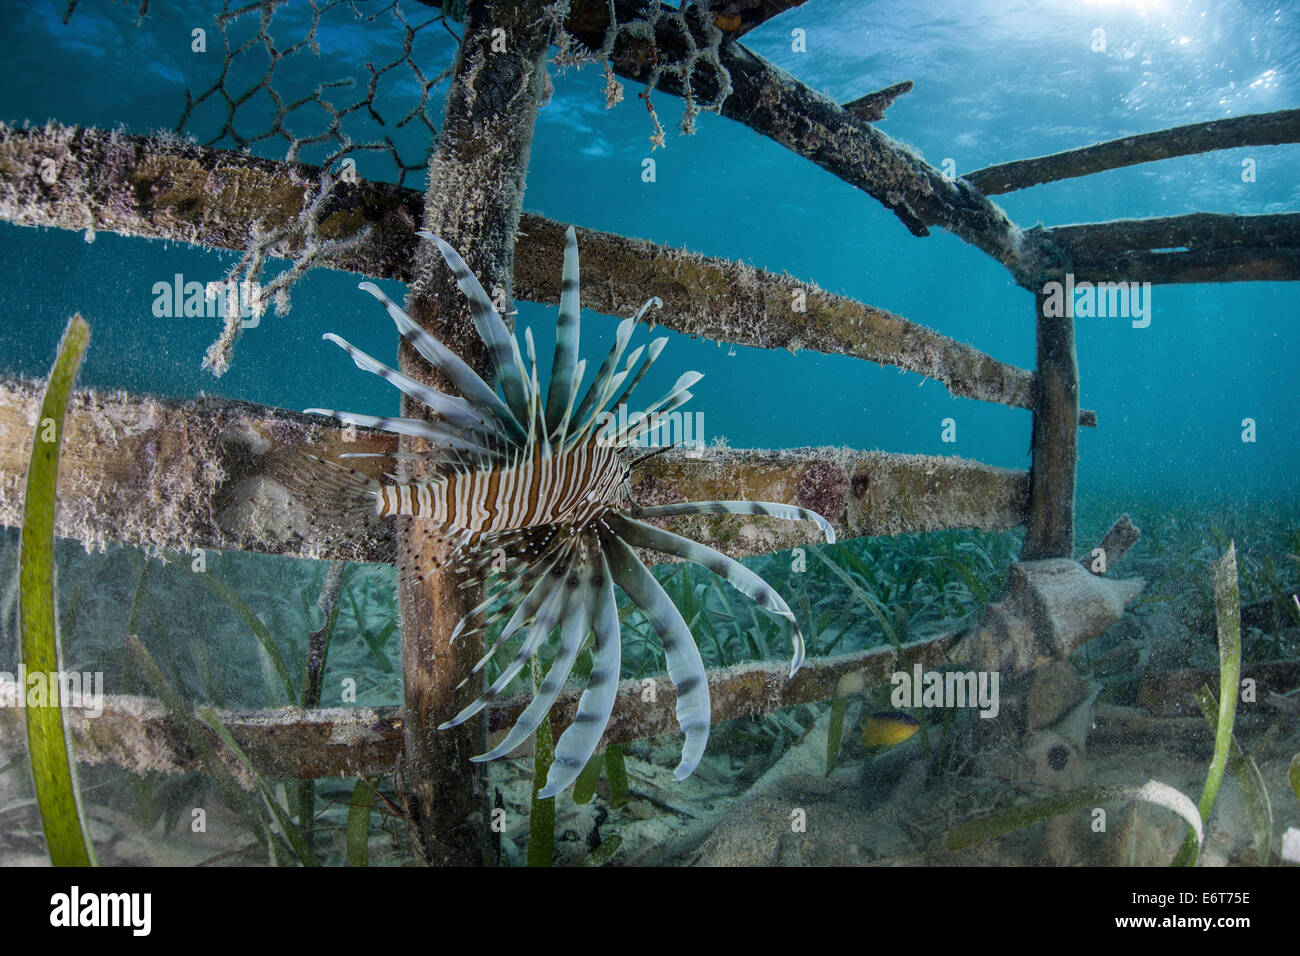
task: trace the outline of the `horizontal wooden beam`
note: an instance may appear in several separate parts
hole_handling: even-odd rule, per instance
[[[261,711],[217,711],[218,716],[264,778],[310,778],[392,773],[402,752],[403,721],[400,707],[373,708],[281,709]],[[65,710],[72,751],[79,762],[90,764],[112,764],[136,773],[172,773],[201,770],[196,752],[180,723],[156,699],[105,694],[100,714],[74,707]],[[0,752],[21,752],[26,746],[22,708],[10,704],[0,709]],[[233,757],[227,765],[248,790],[254,786],[251,777]],[[0,686],[0,695],[13,692],[14,685]],[[221,751],[221,743],[213,734],[210,742]]]
[[[300,450],[330,459],[345,451],[384,451],[396,442],[359,429],[354,443],[345,442],[343,431],[324,419],[259,405],[216,398],[176,401],[115,391],[76,390],[69,403],[62,445],[55,534],[97,547],[116,541],[152,550],[190,551],[196,547],[363,561],[391,561],[394,545],[385,527],[369,535],[332,534],[307,508],[293,503],[272,479]],[[0,525],[19,527],[27,458],[39,405],[40,385],[30,382],[0,378]]]
[[[789,676],[789,661],[750,663],[708,672],[712,722],[762,715],[785,707],[855,695],[867,688],[888,683],[892,674],[901,668],[895,648],[887,646],[832,657],[810,658],[793,678]],[[620,743],[679,732],[675,714],[676,694],[672,682],[662,675],[656,681],[654,702],[647,702],[642,679],[623,680],[604,737],[605,744]],[[960,635],[942,635],[906,645],[907,665],[933,669],[949,663],[949,652],[957,645]],[[489,730],[495,734],[506,732],[530,701],[526,695],[504,701],[489,712]],[[559,733],[571,723],[581,694],[577,688],[563,694],[551,711],[554,732]]]
[[[879,308],[823,291],[814,283],[641,240],[581,229],[584,305],[606,314],[629,315],[652,294],[665,303],[650,319],[683,334],[763,348],[807,349],[856,357],[900,368],[943,382],[953,395],[1032,409],[1033,373],[992,358],[974,348]],[[200,244],[212,248],[242,249],[255,223],[273,227],[294,221],[320,177],[315,167],[264,160],[238,152],[203,147],[176,139],[143,137],[54,124],[21,129],[0,124],[0,220],[21,225],[104,231]],[[409,282],[423,197],[415,191],[363,180],[337,183],[318,230],[323,237],[343,240],[368,227],[370,236],[326,264],[334,268]],[[558,302],[564,226],[539,215],[523,214],[515,260],[515,294],[526,301]],[[42,169],[57,169],[53,184],[42,179]],[[292,237],[272,255],[289,255]]]
[[[390,525],[332,512],[325,501],[295,502],[284,489],[287,471],[301,466],[301,451],[331,460],[344,452],[388,452],[397,449],[395,436],[358,428],[353,441],[332,421],[275,408],[216,398],[183,401],[80,389],[70,401],[62,455],[56,533],[98,547],[112,540],[155,550],[230,549],[320,559],[390,562],[394,551]],[[694,453],[673,452],[652,458],[636,470],[632,492],[643,505],[688,500],[749,498],[799,504],[822,512],[844,537],[967,527],[1000,530],[1023,523],[1026,513],[1026,473],[962,460],[827,448],[761,452],[714,448]],[[0,378],[0,526],[20,525],[21,497],[40,394],[37,383]],[[666,525],[735,556],[769,552],[821,540],[813,524],[749,516],[708,515],[669,518]],[[358,460],[356,466],[377,476],[383,471],[382,459]]]
[[[1085,176],[1110,169],[1214,150],[1300,142],[1300,108],[1223,119],[1171,128],[1149,133],[1123,137],[1115,140],[1044,156],[985,167],[962,177],[985,195],[998,195],[1044,183]]]
[[[1004,530],[1023,524],[1028,514],[1028,472],[993,467],[964,459],[820,448],[773,451],[711,449],[698,460],[682,455],[655,457],[633,480],[634,497],[642,506],[674,501],[742,498],[798,504],[817,511],[830,519],[841,539],[957,528]],[[666,527],[736,554],[766,553],[819,541],[815,528],[805,523],[730,514],[674,517]]]
[[[311,778],[392,773],[402,750],[403,721],[400,707],[304,709],[289,708],[261,711],[218,711],[218,716],[263,777]],[[792,680],[785,661],[748,664],[709,673],[713,721],[760,715],[785,707],[850,695],[886,682],[898,666],[896,652],[889,647],[809,661]],[[105,695],[98,715],[70,707],[65,714],[73,752],[80,763],[110,763],[138,773],[198,770],[195,751],[178,722],[157,702],[147,698]],[[623,680],[604,739],[605,745],[678,732],[673,683],[661,674],[654,703],[646,701],[641,679]],[[14,684],[0,686],[0,752],[18,752],[26,745],[22,708],[13,705]],[[946,635],[906,646],[909,663],[931,668],[941,666],[958,637]],[[529,701],[522,695],[497,702],[490,711],[489,726],[498,736],[513,724]],[[571,722],[582,690],[574,686],[561,694],[551,713],[557,734]],[[251,790],[252,780],[233,759],[230,767]]]
[[[647,319],[693,337],[769,349],[810,350],[859,358],[911,371],[943,383],[953,395],[1028,409],[1033,407],[1033,373],[997,360],[979,350],[886,311],[822,290],[814,283],[757,269],[744,263],[710,257],[649,242],[586,229],[577,230],[582,257],[584,305],[606,314],[630,314],[652,294],[661,297],[665,307],[648,314]],[[559,262],[564,226],[527,213],[520,222],[524,238],[516,257],[516,290],[531,301],[557,304],[560,286]]]
[[[1126,281],[1158,284],[1239,281],[1300,281],[1300,213],[1253,215],[1198,213],[1182,216],[1058,226],[1042,230],[1043,234],[1060,249],[1078,281]]]

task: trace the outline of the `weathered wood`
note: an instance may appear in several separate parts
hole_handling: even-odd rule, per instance
[[[1048,315],[1047,296],[1040,291],[1035,295],[1037,356],[1037,389],[1032,431],[1029,512],[1029,521],[1021,554],[1021,561],[1071,557],[1073,549],[1073,515],[1078,442],[1079,388],[1072,310],[1064,307],[1060,316]]]
[[[954,395],[1026,408],[1032,408],[1032,373],[998,361],[974,348],[878,308],[823,291],[814,283],[760,270],[746,264],[706,256],[612,234],[580,229],[577,235],[583,260],[583,305],[607,314],[629,315],[650,295],[660,296],[665,308],[648,313],[647,318],[675,331],[703,338],[762,348],[809,349],[823,353],[847,355],[901,368],[942,382]],[[558,303],[563,225],[537,217],[525,216],[521,225],[526,238],[516,262],[515,279],[534,302]]]
[[[309,779],[334,776],[354,776],[392,773],[403,751],[401,707],[300,709],[295,707],[261,711],[217,711],[219,718],[264,777]],[[200,770],[197,754],[179,722],[156,699],[105,694],[100,714],[71,707],[65,711],[70,743],[77,761],[87,764],[111,764],[139,774],[152,772],[173,773]],[[21,752],[24,746],[23,710],[12,702],[0,709],[0,752]],[[249,790],[255,783],[232,756],[228,766]],[[14,693],[14,683],[0,683],[0,700]],[[209,740],[218,751],[223,748],[214,733]]]
[[[899,657],[891,645],[832,657],[810,658],[791,679],[787,662],[757,662],[708,672],[712,722],[760,715],[780,708],[856,694],[867,688],[888,683],[891,675],[900,669]],[[655,679],[655,701],[645,701],[643,681],[634,678],[622,682],[603,740],[606,745],[679,732],[675,716],[676,692],[672,682],[662,675]],[[930,670],[948,663],[948,655],[960,635],[944,635],[905,645],[908,667],[918,664]],[[505,733],[517,718],[528,700],[515,697],[492,709],[490,727],[494,733]],[[559,733],[570,724],[577,708],[579,693],[569,692],[562,695],[551,711],[554,732]]]
[[[0,219],[17,225],[106,232],[197,244],[210,248],[244,250],[256,223],[269,232],[295,221],[320,180],[319,167],[265,159],[235,150],[214,149],[169,135],[150,137],[49,122],[43,126],[19,128],[0,123]],[[362,179],[355,183],[337,181],[318,228],[325,238],[350,238],[367,226],[372,230],[367,240],[329,264],[335,268],[410,281],[421,205],[420,192]],[[303,237],[294,236],[269,250],[271,256],[287,257]]]
[[[886,111],[897,97],[911,91],[914,85],[912,80],[906,80],[842,104],[845,111],[866,122],[876,122],[883,119]]]
[[[1104,574],[1116,565],[1128,551],[1140,540],[1141,530],[1133,524],[1129,515],[1125,513],[1117,519],[1103,537],[1102,541],[1092,551],[1102,550],[1104,559],[1099,569],[1093,572]],[[1092,552],[1081,559],[1081,564],[1093,571],[1095,560]]]
[[[431,158],[422,225],[458,249],[488,290],[500,286],[511,297],[514,247],[538,105],[543,94],[549,29],[541,1],[470,0],[439,145]],[[405,714],[402,786],[411,832],[416,833],[424,859],[433,865],[473,865],[487,862],[489,805],[482,766],[469,760],[484,749],[483,721],[476,719],[445,731],[436,729],[477,696],[471,669],[482,651],[474,640],[449,641],[455,625],[479,599],[452,570],[430,571],[449,562],[444,545],[427,535],[425,525],[412,517],[396,520]],[[492,367],[486,346],[473,331],[466,302],[433,242],[423,241],[418,249],[414,279],[405,306],[412,318],[483,375]],[[402,372],[442,389],[451,388],[404,342],[398,356]],[[427,415],[422,405],[404,396],[403,415]],[[493,50],[493,31],[505,31],[505,50]],[[414,450],[410,439],[403,437],[400,448]]]
[[[1282,247],[1235,247],[1164,252],[1130,252],[1114,254],[1108,261],[1090,266],[1076,274],[1078,279],[1096,282],[1141,281],[1156,285],[1261,281],[1269,282],[1300,281],[1300,246]]]
[[[1068,151],[986,167],[972,172],[963,177],[984,195],[998,195],[1043,183],[1084,176],[1111,169],[1180,156],[1222,149],[1300,142],[1300,108],[1217,120],[1131,136]]]
[[[300,451],[331,460],[346,452],[391,452],[397,450],[397,437],[363,428],[348,432],[330,420],[259,405],[216,398],[180,401],[116,392],[78,390],[69,403],[55,533],[98,548],[111,541],[157,550],[228,549],[318,559],[392,562],[395,554],[391,521],[365,522],[319,498],[295,499],[285,488],[286,475],[303,466]],[[842,538],[962,527],[1002,530],[1025,523],[1028,498],[1027,473],[958,459],[822,448],[763,451],[713,447],[695,452],[674,451],[648,459],[633,472],[633,496],[644,504],[743,497],[800,504],[823,513]],[[40,395],[38,384],[0,377],[0,527],[21,525],[21,494]],[[817,542],[821,535],[812,524],[751,516],[709,515],[668,518],[664,524],[737,558]],[[350,464],[377,477],[386,468],[381,459],[356,459]]]
[[[583,264],[583,306],[608,314],[630,315],[652,294],[665,303],[650,319],[680,333],[748,346],[843,354],[897,367],[943,382],[954,395],[1031,408],[1032,374],[874,306],[823,291],[815,283],[642,240],[582,228],[579,235]],[[216,248],[242,249],[255,223],[276,227],[295,220],[320,175],[316,167],[263,160],[237,152],[201,147],[174,139],[140,137],[53,124],[29,129],[0,128],[0,219],[21,225],[93,230],[197,243]],[[331,268],[411,281],[421,197],[416,191],[362,180],[355,184],[340,182],[319,228],[322,235],[345,239],[368,226],[369,238],[329,263]],[[542,303],[558,303],[564,225],[539,215],[522,214],[513,274],[516,297]],[[47,161],[59,170],[55,185],[45,184],[40,173]],[[358,293],[356,309],[376,307]],[[272,252],[289,255],[289,244]],[[463,334],[478,345],[469,326]]]
[[[1156,284],[1241,281],[1300,281],[1300,212],[1248,216],[1225,214],[1199,213],[1183,216],[1058,226],[1040,232],[1060,249],[1078,281],[1141,281]]]
[[[842,538],[966,527],[1002,531],[1023,523],[1028,513],[1028,474],[960,459],[834,449],[801,449],[761,452],[711,448],[698,459],[680,454],[659,456],[647,462],[633,483],[634,499],[644,506],[675,501],[744,498],[793,503],[818,511],[831,521]],[[732,554],[765,553],[818,542],[820,535],[812,524],[751,516],[702,515],[672,517],[664,526]],[[691,494],[681,494],[687,482]]]
[[[403,708],[279,708],[263,711],[218,711],[221,721],[263,776],[309,778],[390,773],[403,749]],[[885,682],[900,668],[893,647],[885,647],[810,661],[790,680],[787,660],[747,664],[708,673],[714,722],[769,713],[780,708],[854,694]],[[92,717],[75,708],[67,711],[69,733],[77,760],[90,764],[112,763],[138,773],[197,770],[197,760],[179,725],[164,707],[151,699],[109,695],[103,699],[102,713]],[[665,675],[657,676],[657,701],[646,703],[640,678],[621,681],[612,717],[603,739],[605,745],[679,732],[675,714],[675,689]],[[0,684],[0,699],[10,703],[0,709],[0,753],[21,750],[24,739],[22,709],[13,705],[14,684]],[[908,663],[932,669],[943,665],[958,635],[944,635],[905,645]],[[504,734],[528,704],[531,694],[498,701],[490,708],[489,726],[496,735]],[[576,711],[582,689],[573,687],[562,692],[551,712],[555,734],[567,727]]]
[[[876,198],[916,236],[928,235],[928,226],[941,226],[1005,264],[1019,280],[1038,274],[1050,253],[1025,237],[1001,209],[961,179],[950,180],[908,148],[855,117],[830,98],[815,91],[738,42],[722,42],[717,57],[726,78],[705,58],[696,59],[689,80],[692,98],[713,103],[725,83],[731,86],[719,112],[788,148]],[[655,77],[658,88],[681,97],[688,92],[682,77],[663,65],[678,66],[708,42],[703,23],[690,7],[685,17],[692,35],[690,43],[682,36],[673,10],[655,0],[614,0],[612,7],[620,24],[656,17],[654,29],[624,30],[615,45],[611,65],[621,76],[644,83]],[[569,32],[594,50],[602,47],[611,9],[608,0],[573,0],[565,25]]]
[[[116,541],[151,550],[189,551],[197,547],[254,551],[324,559],[393,561],[394,552],[389,528],[357,521],[312,523],[311,503],[294,503],[274,481],[282,468],[292,467],[300,451],[331,459],[344,452],[372,452],[392,449],[392,437],[360,429],[353,443],[333,422],[276,408],[217,398],[178,401],[114,391],[76,390],[69,404],[60,470],[56,535],[82,541],[89,548]],[[19,527],[26,460],[39,410],[40,384],[0,378],[0,525]],[[358,465],[378,475],[380,462],[361,458]]]

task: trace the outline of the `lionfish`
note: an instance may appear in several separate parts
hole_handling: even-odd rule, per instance
[[[461,725],[501,694],[558,626],[559,649],[533,698],[501,743],[473,761],[494,760],[521,745],[545,718],[591,634],[592,669],[574,719],[559,739],[541,798],[557,795],[571,784],[596,751],[614,705],[621,664],[620,623],[613,586],[617,584],[651,623],[663,645],[669,676],[677,690],[676,719],[686,738],[674,779],[688,778],[704,754],[710,727],[710,698],[701,656],[684,618],[633,548],[649,549],[699,563],[793,626],[792,676],[805,660],[804,640],[792,612],[778,593],[750,569],[705,545],[641,520],[702,513],[749,514],[815,522],[833,543],[835,531],[822,515],[796,506],[750,501],[705,501],[638,507],[629,482],[640,444],[693,395],[689,390],[703,375],[688,371],[666,394],[639,414],[617,418],[609,411],[624,405],[668,342],[666,336],[626,353],[635,325],[659,299],[652,298],[618,327],[614,343],[585,392],[581,389],[587,362],[579,359],[579,262],[575,231],[567,229],[555,350],[549,386],[543,399],[531,329],[525,331],[528,362],[482,286],[453,248],[429,232],[417,233],[436,244],[468,302],[476,330],[489,349],[501,394],[369,281],[359,285],[382,303],[404,339],[461,392],[458,397],[433,389],[373,359],[331,332],[323,336],[346,351],[360,369],[377,374],[440,417],[437,421],[369,416],[325,409],[307,411],[428,441],[429,452],[378,456],[422,460],[435,474],[417,481],[388,474],[388,485],[331,462],[332,488],[378,516],[405,515],[428,521],[471,582],[486,587],[486,598],[460,620],[450,639],[507,622],[472,672],[478,673],[510,636],[528,628],[515,656],[483,694],[439,729]]]

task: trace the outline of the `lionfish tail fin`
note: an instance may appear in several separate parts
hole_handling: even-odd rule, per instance
[[[274,470],[273,479],[288,491],[291,496],[314,513],[337,512],[343,515],[357,513],[378,514],[382,494],[380,482],[359,471],[303,452],[282,458]]]

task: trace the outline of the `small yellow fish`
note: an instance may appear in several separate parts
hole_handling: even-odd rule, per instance
[[[890,748],[903,742],[916,733],[920,728],[918,721],[906,714],[898,712],[881,712],[869,716],[863,724],[862,733],[865,744],[869,747]]]

